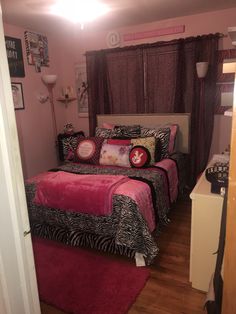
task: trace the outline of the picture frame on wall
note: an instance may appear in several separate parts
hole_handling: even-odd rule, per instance
[[[13,77],[25,77],[24,63],[23,58],[22,48],[21,39],[8,36],[5,36],[5,42],[9,68],[10,76]]]
[[[20,83],[12,82],[11,85],[13,98],[14,108],[16,110],[20,110],[25,109],[24,105],[23,88],[22,83]]]
[[[41,34],[29,31],[25,31],[24,36],[25,37],[26,51],[28,63],[30,65],[34,65],[35,67],[36,72],[41,72],[41,67],[49,67],[49,59],[48,46],[48,42],[47,37]]]
[[[76,75],[76,94],[78,101],[78,110],[79,116],[84,117],[88,117],[88,86],[87,79],[86,64],[84,63],[82,64],[77,64],[75,69]]]

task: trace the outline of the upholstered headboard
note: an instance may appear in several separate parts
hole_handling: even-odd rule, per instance
[[[117,125],[129,125],[138,124],[147,127],[157,127],[157,126],[169,123],[175,123],[179,125],[179,131],[176,146],[177,150],[184,153],[189,153],[189,144],[190,138],[189,134],[190,124],[190,114],[119,114],[110,115],[108,114],[106,115],[97,115],[97,126],[101,127],[103,123],[109,123]]]

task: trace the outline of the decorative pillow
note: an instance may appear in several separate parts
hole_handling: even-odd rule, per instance
[[[69,136],[71,137],[67,137],[62,140],[63,150],[63,156],[64,160],[71,161],[72,161],[74,157],[74,153],[78,143],[78,137]]]
[[[110,123],[103,123],[102,126],[102,128],[109,129],[114,129],[115,125]]]
[[[131,139],[107,139],[107,143],[109,144],[116,145],[131,145]]]
[[[95,137],[90,137],[86,138],[79,138],[78,140],[78,144],[76,149],[74,161],[79,162],[91,164],[98,164],[99,162],[100,153],[102,145],[102,144],[104,140],[103,138]]]
[[[119,126],[115,126],[112,132],[112,138],[135,138],[140,137],[141,132],[141,128],[140,125],[134,125],[130,126],[124,125],[117,125]]]
[[[95,132],[95,136],[98,137],[107,138],[111,138],[112,136],[112,134],[113,130],[111,129],[96,127]]]
[[[150,164],[151,156],[149,150],[145,147],[140,145],[132,148],[129,155],[129,158],[131,166],[134,167],[139,168],[147,166]]]
[[[169,154],[168,152],[170,135],[170,128],[164,127],[166,128],[152,129],[144,127],[141,127],[141,137],[148,137],[153,136],[157,139],[157,143],[156,148],[157,148],[156,153],[156,158],[155,156],[156,161],[160,161],[161,159],[168,158]]]
[[[152,164],[156,163],[155,162],[155,155],[156,143],[156,139],[153,135],[153,137],[149,137],[141,138],[131,139],[131,143],[133,144],[133,148],[135,146],[141,146],[145,147],[149,151],[151,159],[150,162]]]
[[[101,149],[100,159],[99,161],[100,165],[113,165],[117,166],[130,167],[129,156],[131,146],[123,145],[115,145],[109,144],[104,142]]]
[[[166,127],[170,128],[170,137],[168,150],[169,154],[173,154],[171,153],[175,152],[175,147],[177,135],[178,129],[179,131],[179,126],[176,124],[167,124]]]
[[[73,134],[59,134],[57,140],[58,138],[58,143],[59,157],[60,161],[71,160],[73,160],[74,156],[74,153],[78,143],[78,139],[79,137],[83,137],[84,139],[84,132],[82,131],[80,131]]]

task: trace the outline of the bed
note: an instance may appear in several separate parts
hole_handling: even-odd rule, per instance
[[[179,192],[184,184],[183,170],[185,166],[185,157],[188,153],[189,141],[189,116],[185,114],[177,115],[102,115],[97,117],[97,138],[79,138],[77,143],[76,154],[71,161],[27,180],[26,185],[26,191],[29,215],[32,233],[37,236],[59,241],[72,246],[82,246],[136,258],[136,264],[151,264],[159,252],[156,236],[158,229],[169,222],[168,215],[172,203],[176,201]],[[148,135],[138,139],[134,135],[136,131],[133,127],[128,129],[133,136],[127,135],[127,130],[128,126],[141,125],[144,133],[160,125],[175,123],[178,127],[174,153],[158,160],[146,146],[146,138],[149,146],[154,137]],[[99,147],[99,162],[87,162],[83,162],[83,154],[87,152],[93,139]],[[103,126],[109,124],[119,126],[116,130],[118,137],[106,137]],[[111,147],[122,152],[115,164],[107,153]],[[145,166],[136,166],[132,161],[136,163],[142,154],[142,162],[146,162]],[[132,163],[132,167],[126,165]],[[95,154],[91,157],[95,159]]]

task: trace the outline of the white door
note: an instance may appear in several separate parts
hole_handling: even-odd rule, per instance
[[[28,232],[30,228],[29,223],[25,196],[21,163],[13,103],[11,91],[10,79],[6,54],[2,17],[1,4],[0,7],[0,314],[36,314],[40,313],[40,309],[32,248],[31,236]]]

